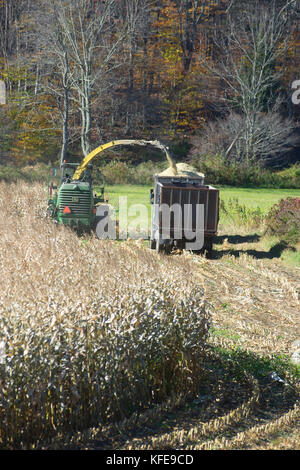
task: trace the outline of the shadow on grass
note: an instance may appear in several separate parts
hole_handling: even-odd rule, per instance
[[[286,242],[280,242],[275,245],[271,247],[269,251],[261,251],[253,249],[245,250],[242,249],[238,250],[229,248],[225,250],[213,250],[211,257],[213,259],[220,259],[224,256],[229,255],[233,256],[237,258],[241,256],[239,255],[245,254],[249,255],[257,259],[269,259],[280,258],[283,251],[287,249],[294,251],[296,251],[295,248],[291,248]],[[229,244],[229,237],[227,236]],[[241,238],[247,238],[246,236]]]
[[[252,234],[254,235],[248,235],[244,236],[238,235],[230,235],[216,236],[214,240],[214,244],[223,244],[224,240],[226,240],[227,239],[230,244],[234,244],[251,243],[259,242],[261,238],[262,237],[257,234]]]

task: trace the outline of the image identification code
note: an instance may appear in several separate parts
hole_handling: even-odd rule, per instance
[[[107,465],[128,465],[132,466],[136,468],[141,464],[146,462],[151,465],[161,465],[159,464],[168,465],[172,465],[176,464],[183,465],[189,465],[193,463],[193,456],[188,454],[152,454],[146,458],[139,456],[118,456],[114,453],[113,456],[107,457],[106,462]]]

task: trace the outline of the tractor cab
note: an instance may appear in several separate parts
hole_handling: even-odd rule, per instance
[[[79,163],[63,163],[61,167],[61,183],[70,183],[73,181],[73,177],[75,172],[79,165]],[[92,185],[92,181],[93,165],[89,164],[84,172],[83,172],[79,181],[82,182],[86,182]]]

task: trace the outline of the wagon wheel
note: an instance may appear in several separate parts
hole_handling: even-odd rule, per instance
[[[205,255],[205,257],[209,259],[212,257],[213,243],[213,239],[211,238],[207,238],[209,239],[205,239],[204,245],[202,249],[193,251],[195,255],[196,254]]]
[[[154,250],[155,248],[156,250],[156,240],[151,240],[151,238],[149,243],[150,245],[150,249]]]
[[[206,256],[209,260],[212,256],[213,246],[213,238],[209,238],[211,239],[208,239],[205,245]]]
[[[165,253],[167,254],[171,254],[171,253],[173,249],[173,245],[174,247],[173,243],[166,243],[165,246]]]

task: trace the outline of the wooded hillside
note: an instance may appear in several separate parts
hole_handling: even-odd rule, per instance
[[[159,138],[183,153],[192,144],[197,155],[218,154],[231,162],[280,167],[299,159],[300,138],[299,134],[300,104],[293,104],[297,91],[294,81],[300,80],[298,67],[300,56],[300,3],[295,0],[125,0],[0,0],[0,79],[6,83],[8,103],[0,108],[0,145],[1,163],[26,163],[55,161],[73,154],[82,156],[101,143],[117,138]]]

